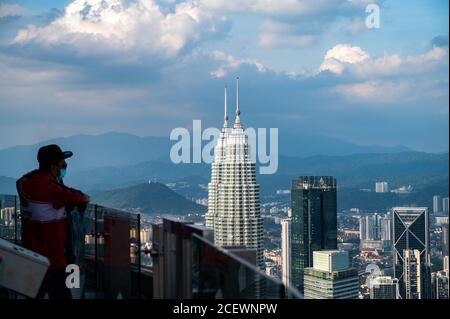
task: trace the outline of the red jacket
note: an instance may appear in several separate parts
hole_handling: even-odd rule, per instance
[[[85,195],[79,191],[65,186],[59,182],[55,176],[49,172],[34,170],[21,177],[17,182],[17,187],[18,193],[21,198],[22,232],[22,242],[23,246],[38,253],[47,257],[50,262],[50,269],[64,268],[66,265],[66,260],[64,252],[64,248],[67,241],[67,224],[65,206],[77,206],[85,203]]]

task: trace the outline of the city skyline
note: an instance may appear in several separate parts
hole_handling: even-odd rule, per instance
[[[449,53],[447,0],[275,0],[43,0],[0,0],[0,137],[0,218],[0,299],[194,299],[317,299],[449,299],[449,116]],[[201,313],[201,317],[218,309],[181,305],[172,308],[174,314]]]

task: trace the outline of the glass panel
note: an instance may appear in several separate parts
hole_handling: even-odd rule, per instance
[[[20,221],[20,213],[18,201],[17,197],[13,195],[0,195],[0,237],[4,239],[18,243],[20,243],[21,234],[20,229],[21,224]]]
[[[286,298],[301,298],[301,295],[294,289],[286,289],[282,282],[268,276],[263,272],[245,260],[226,250],[215,245],[209,241],[195,234],[192,235],[193,244],[192,288],[192,298],[197,299],[216,299],[239,298],[250,299],[254,298],[258,299],[267,298],[279,299]]]

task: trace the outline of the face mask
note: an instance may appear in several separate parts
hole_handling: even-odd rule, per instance
[[[65,169],[61,169],[60,172],[60,178],[64,178],[66,174],[66,169],[64,168]]]

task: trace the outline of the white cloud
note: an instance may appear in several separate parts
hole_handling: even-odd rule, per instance
[[[424,53],[419,55],[402,57],[398,54],[389,54],[385,53],[383,57],[378,58],[372,57],[360,47],[343,44],[338,44],[326,52],[324,59],[317,71],[312,74],[316,76],[322,72],[327,71],[336,75],[338,79],[345,79],[348,84],[339,84],[331,87],[330,91],[344,96],[351,102],[366,102],[372,105],[375,101],[379,104],[409,100],[419,99],[425,95],[435,99],[448,96],[448,88],[439,87],[439,83],[431,83],[434,78],[443,72],[448,74],[448,47],[433,47]]]
[[[303,16],[316,14],[330,10],[330,8],[336,7],[341,4],[348,1],[336,0],[279,0],[275,1],[271,0],[235,0],[231,1],[227,0],[201,0],[201,3],[205,6],[216,11],[227,12],[247,12],[260,13],[270,15],[290,15]]]
[[[358,104],[362,100],[370,103],[379,105],[385,103],[394,102],[404,94],[409,88],[408,84],[404,83],[376,81],[367,81],[365,82],[347,85],[339,85],[332,89],[332,92],[336,92],[345,96],[351,101],[358,102]]]
[[[215,78],[219,78],[224,77],[230,70],[234,70],[244,65],[248,65],[253,67],[259,72],[265,72],[267,69],[263,64],[257,61],[249,59],[240,59],[233,56],[225,53],[221,51],[211,51],[211,57],[215,60],[220,62],[221,66],[215,70],[211,71],[209,75]]]
[[[162,57],[172,57],[210,37],[222,36],[229,26],[226,18],[202,7],[197,2],[189,0],[175,5],[173,9],[166,12],[153,0],[135,0],[130,2],[121,0],[75,0],[66,6],[63,16],[59,17],[46,26],[42,27],[29,27],[20,31],[14,40],[15,44],[37,43],[43,45],[66,45],[76,49],[79,53],[88,55],[101,52],[122,52],[132,50],[146,54],[156,55]]]
[[[341,74],[344,70],[345,64],[357,64],[362,63],[366,61],[370,58],[368,54],[359,47],[355,46],[351,46],[346,44],[338,44],[331,49],[326,52],[324,59],[319,69],[320,72],[327,71],[331,71],[332,73]]]
[[[273,20],[265,20],[261,26],[261,32],[259,38],[258,45],[264,48],[283,47],[302,47],[311,44],[314,40],[314,36],[308,34],[304,35],[302,34],[298,34],[296,29],[294,25]]]
[[[358,77],[364,78],[370,76],[384,76],[404,74],[419,73],[439,67],[446,66],[448,69],[448,48],[440,47],[434,47],[422,54],[415,56],[402,57],[397,54],[386,54],[380,58],[373,58],[366,52],[358,46],[351,46],[347,44],[338,44],[326,52],[324,59],[319,68],[318,72],[329,71],[337,75],[342,75],[344,71],[348,71]]]
[[[0,18],[10,17],[17,16],[22,16],[26,14],[26,10],[22,7],[16,4],[0,4]]]

